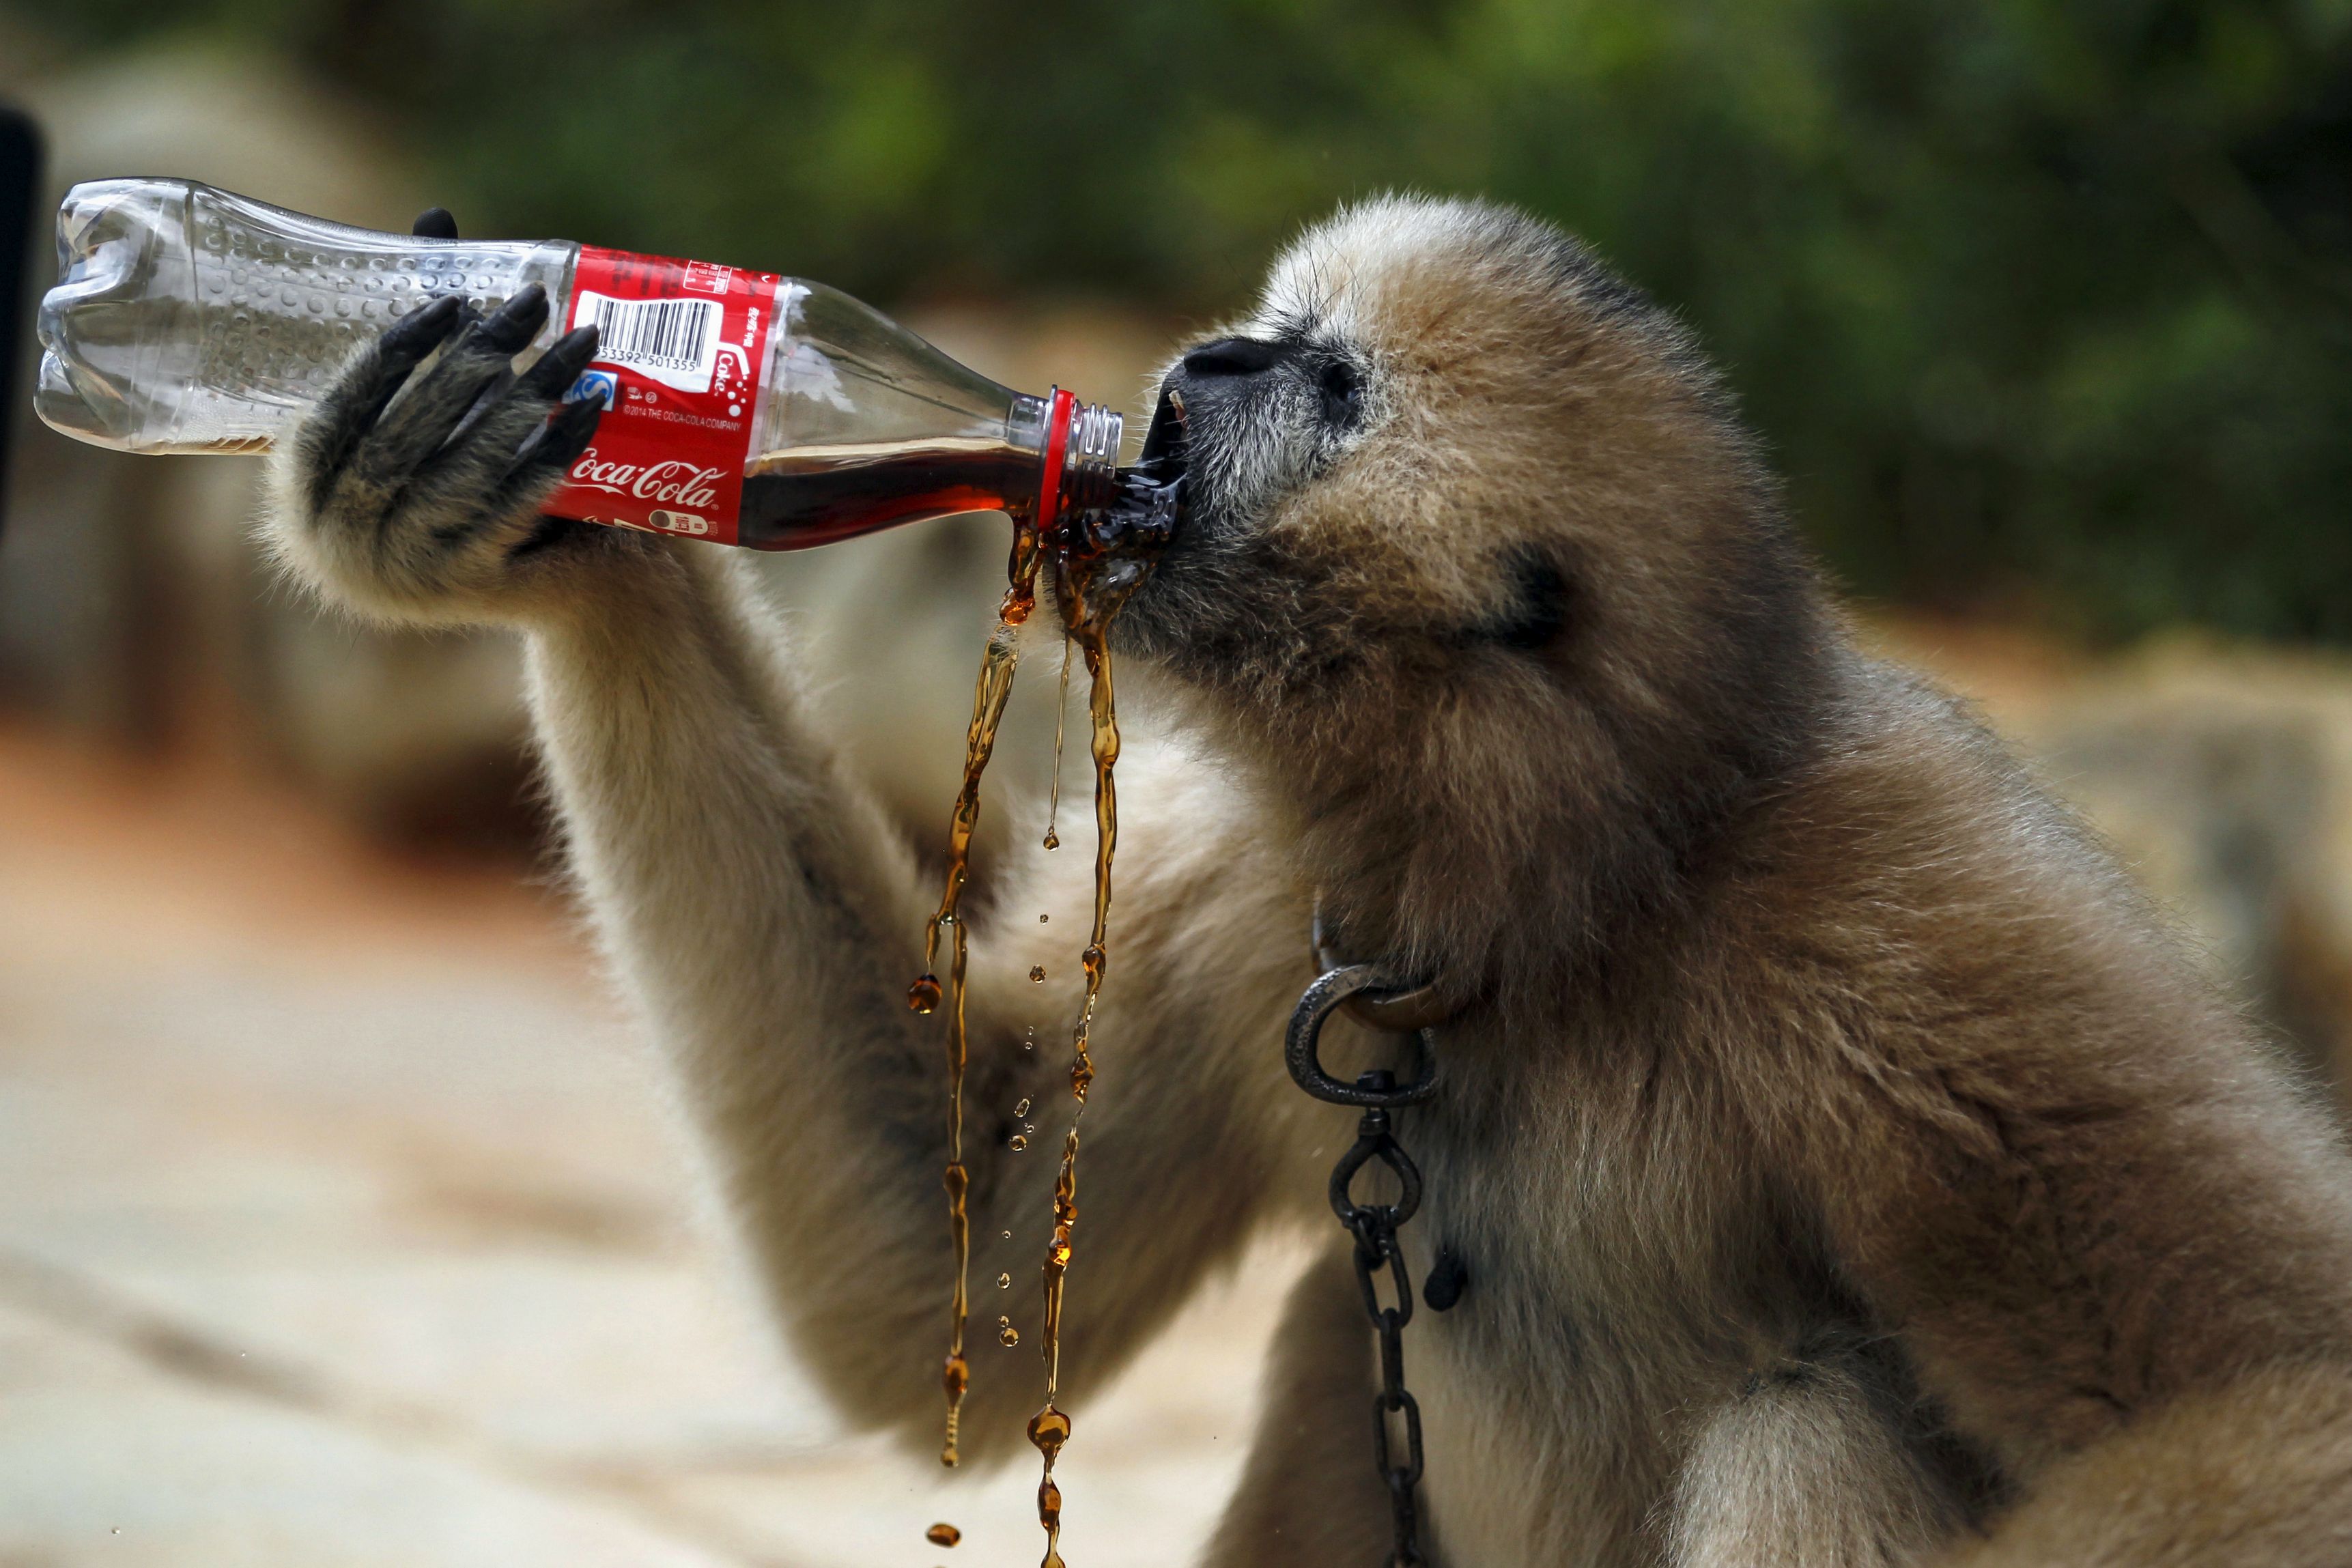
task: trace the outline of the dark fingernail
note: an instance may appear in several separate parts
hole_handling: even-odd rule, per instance
[[[566,405],[555,415],[549,441],[550,460],[567,466],[584,451],[593,436],[604,409],[604,400],[600,395]]]
[[[523,374],[522,384],[527,392],[550,400],[563,397],[595,355],[593,330],[580,328],[559,338]]]
[[[446,208],[437,206],[427,209],[418,215],[412,226],[412,234],[415,236],[454,241],[459,237],[455,217]]]
[[[602,396],[560,405],[532,434],[515,455],[509,472],[567,469],[578,459],[593,440],[603,407]]]
[[[597,333],[593,326],[574,329],[558,340],[548,350],[547,358],[554,366],[561,367],[562,377],[567,383],[594,359],[597,346]]]
[[[512,354],[529,343],[545,323],[549,311],[544,287],[536,283],[526,286],[483,321],[481,331],[486,343],[501,351]]]

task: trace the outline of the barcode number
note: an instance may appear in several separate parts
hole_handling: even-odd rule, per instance
[[[707,374],[712,362],[722,308],[716,301],[675,299],[631,301],[591,294],[583,301],[583,324],[594,324],[601,336],[596,358],[602,361],[687,375]]]

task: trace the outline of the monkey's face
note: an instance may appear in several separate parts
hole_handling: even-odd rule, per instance
[[[1171,365],[1150,444],[1165,448],[1181,405],[1190,512],[1117,626],[1121,646],[1165,666],[1328,805],[1375,789],[1462,790],[1465,808],[1486,817],[1502,799],[1588,812],[1612,800],[1676,795],[1682,775],[1744,747],[1772,708],[1769,664],[1811,612],[1809,578],[1777,520],[1770,488],[1714,376],[1682,328],[1556,229],[1486,205],[1391,198],[1349,210],[1302,239],[1276,264],[1256,310]]]
[[[1558,231],[1517,214],[1482,205],[1391,198],[1350,210],[1304,238],[1277,263],[1255,312],[1171,365],[1146,452],[1167,446],[1181,408],[1190,514],[1120,624],[1123,644],[1248,707],[1337,699],[1363,681],[1409,706],[1469,684],[1559,682],[1602,639],[1615,660],[1704,653],[1742,577],[1770,496],[1714,376],[1680,327]]]

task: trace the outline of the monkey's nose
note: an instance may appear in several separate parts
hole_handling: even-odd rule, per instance
[[[1199,377],[1247,375],[1261,372],[1274,366],[1280,353],[1276,345],[1254,340],[1236,337],[1213,341],[1188,352],[1181,362],[1185,372]]]

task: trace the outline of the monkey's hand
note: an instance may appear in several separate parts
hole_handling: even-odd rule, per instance
[[[603,401],[558,402],[595,354],[596,331],[587,327],[563,336],[519,376],[511,363],[548,319],[545,291],[532,284],[486,318],[445,298],[402,320],[353,357],[337,383],[272,460],[269,537],[281,559],[329,596],[381,619],[426,622],[541,621],[580,597],[585,574],[606,576],[659,542],[647,536],[541,517],[539,508],[593,437]]]

